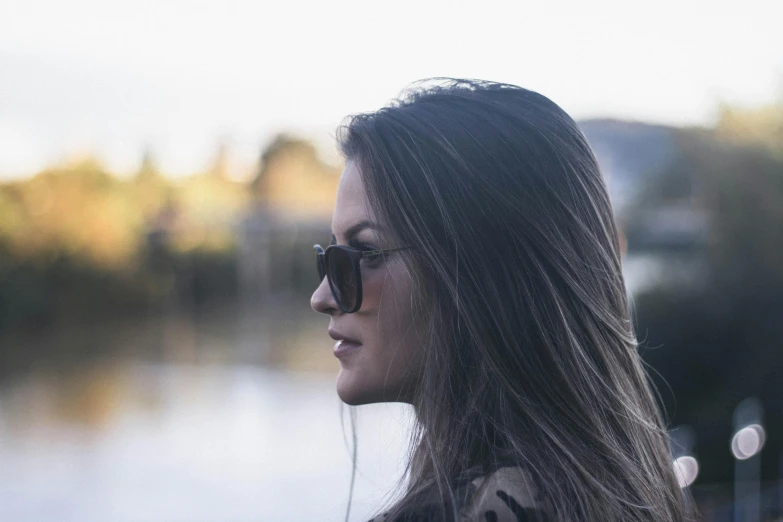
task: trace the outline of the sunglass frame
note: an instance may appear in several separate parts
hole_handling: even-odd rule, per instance
[[[344,245],[330,245],[324,250],[318,243],[313,247],[316,251],[318,272],[319,272],[319,283],[325,277],[327,278],[332,295],[336,303],[341,310],[346,313],[355,313],[361,308],[363,293],[360,260],[365,257],[369,258],[393,252],[410,248],[411,247],[401,247],[389,249],[364,250],[360,250]],[[345,307],[334,288],[334,284],[331,277],[329,277],[329,253],[337,250],[342,250],[349,258],[356,281],[356,301],[354,307],[350,308]]]

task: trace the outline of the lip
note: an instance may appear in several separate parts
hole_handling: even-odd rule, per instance
[[[357,339],[351,338],[329,327],[328,334],[333,340],[339,341],[344,341],[355,344],[361,344]]]
[[[333,351],[335,356],[339,358],[344,357],[357,350],[361,348],[362,345],[358,343],[343,340],[339,340],[334,346]]]
[[[333,351],[335,356],[339,358],[343,357],[359,349],[362,345],[358,340],[350,338],[330,328],[328,331],[329,336],[339,342],[334,345]]]

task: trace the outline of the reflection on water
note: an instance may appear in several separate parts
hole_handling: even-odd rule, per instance
[[[0,402],[0,519],[19,521],[88,521],[343,520],[350,478],[350,461],[341,430],[339,404],[331,375],[286,372],[242,365],[214,366],[137,364],[89,369],[58,382],[51,376],[37,375],[5,391]],[[404,429],[410,419],[404,406],[387,404],[359,408],[359,463],[353,520],[365,520],[399,475]]]
[[[243,314],[226,308],[219,313],[183,314],[177,311],[134,321],[90,325],[66,324],[22,337],[2,337],[0,344],[30,356],[28,362],[3,372],[0,382],[0,519],[18,522],[67,521],[211,521],[344,520],[351,469],[334,382],[339,365],[331,353],[332,342],[325,333],[329,318],[318,318],[306,305],[295,310],[278,308]],[[400,404],[364,406],[358,409],[359,466],[351,520],[366,520],[399,477],[410,412]],[[348,408],[344,414],[345,430],[349,433]]]

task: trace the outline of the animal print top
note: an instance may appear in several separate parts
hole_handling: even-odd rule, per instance
[[[520,467],[503,467],[488,475],[474,479],[467,485],[468,491],[466,497],[469,503],[461,510],[460,522],[556,522],[554,518],[541,497],[533,487],[529,477]],[[423,522],[436,519],[424,510],[405,517],[404,522]],[[386,518],[385,513],[368,522],[392,522]]]

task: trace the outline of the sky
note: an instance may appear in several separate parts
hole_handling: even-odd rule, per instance
[[[87,155],[96,156],[120,176],[136,170],[145,150],[151,151],[165,174],[181,177],[207,168],[222,142],[237,173],[248,172],[271,137],[282,130],[316,141],[327,159],[334,159],[333,132],[345,116],[382,107],[416,79],[438,76],[481,78],[517,84],[548,96],[576,118],[612,117],[676,125],[711,125],[721,102],[751,107],[772,101],[783,93],[783,0],[618,2],[611,0],[563,2],[425,0],[392,2],[332,0],[325,2],[158,0],[0,0],[0,180],[29,176],[51,164]]]

